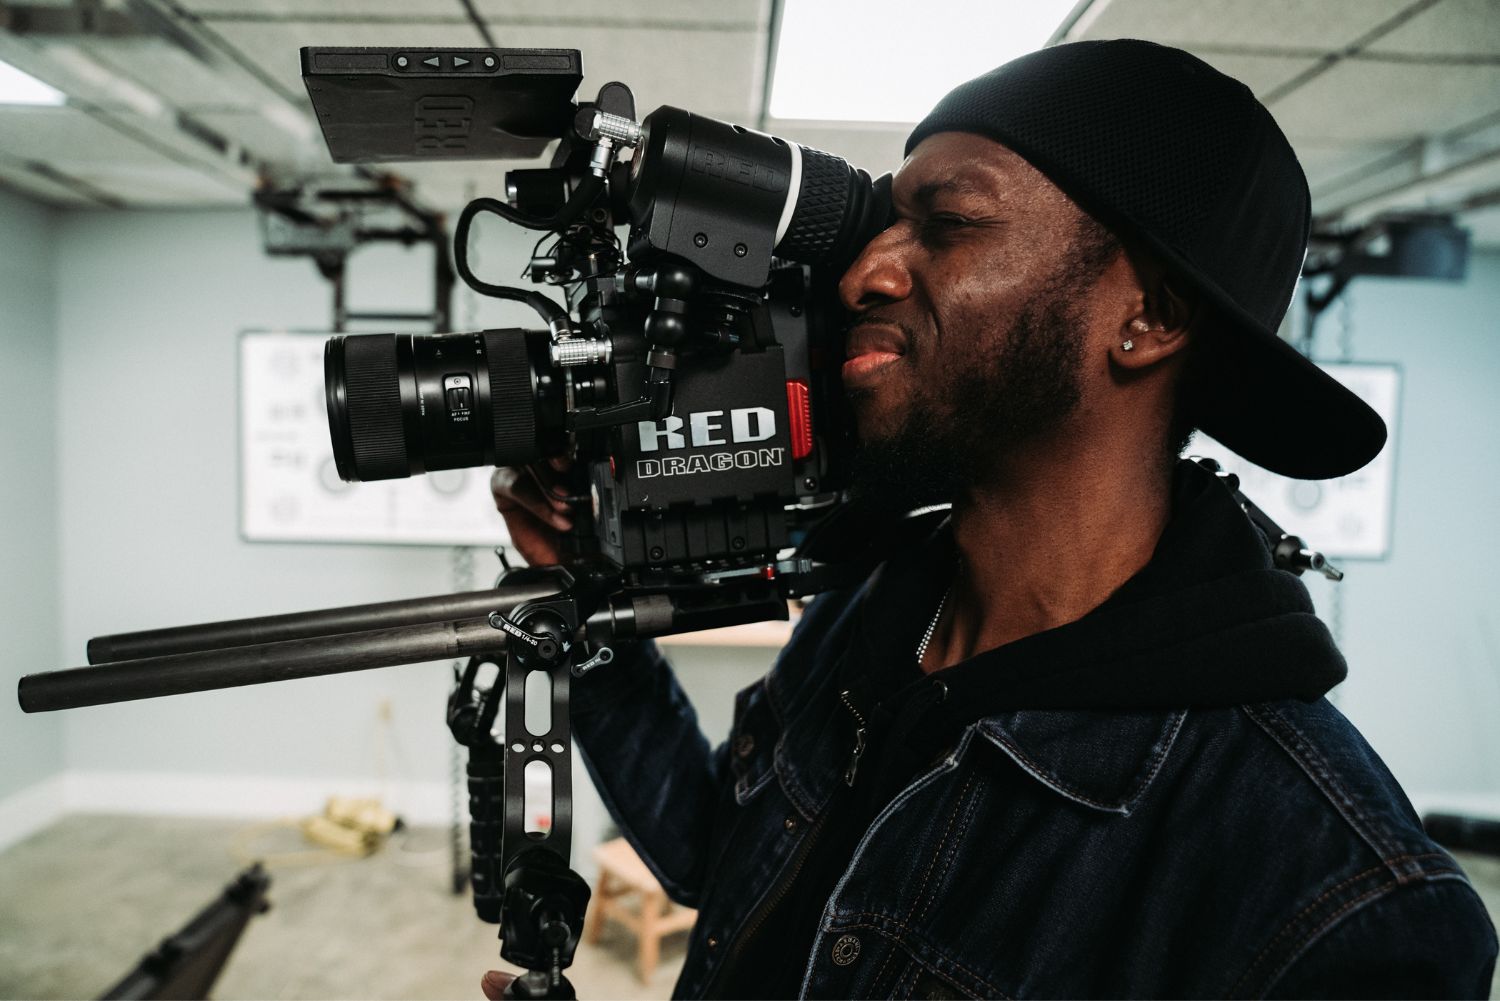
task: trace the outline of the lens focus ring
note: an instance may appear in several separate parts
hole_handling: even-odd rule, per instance
[[[496,465],[515,465],[533,461],[538,455],[535,402],[526,337],[517,331],[507,333],[485,332],[484,337],[486,349],[494,446]]]
[[[346,402],[355,473],[360,480],[406,477],[411,474],[403,425],[395,334],[348,335],[342,339],[346,378]]]

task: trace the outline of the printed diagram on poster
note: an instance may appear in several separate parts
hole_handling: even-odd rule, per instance
[[[328,333],[267,331],[245,331],[239,337],[240,466],[240,531],[247,541],[497,546],[509,540],[489,492],[489,468],[445,470],[404,479],[349,483],[338,478],[328,428],[322,357]]]
[[[1244,460],[1207,436],[1196,434],[1186,454],[1214,458],[1240,478],[1242,491],[1287,532],[1301,537],[1312,548],[1334,559],[1384,559],[1390,554],[1394,496],[1395,450],[1400,390],[1400,368],[1390,364],[1343,363],[1319,366],[1369,404],[1387,424],[1388,440],[1380,454],[1364,468],[1346,477],[1320,481],[1296,480],[1277,475]]]

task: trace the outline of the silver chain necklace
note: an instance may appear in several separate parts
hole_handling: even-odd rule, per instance
[[[928,646],[939,622],[947,601],[952,592],[953,586],[951,582],[941,598],[934,616],[927,627],[916,649],[916,662],[919,669],[921,668]]]

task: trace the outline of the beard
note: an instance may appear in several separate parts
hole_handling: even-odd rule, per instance
[[[984,364],[966,364],[963,358],[953,358],[944,366],[927,366],[944,374],[942,380],[920,383],[911,394],[898,425],[891,432],[859,436],[850,469],[853,496],[882,515],[900,515],[921,507],[952,502],[963,492],[992,480],[1001,460],[1017,448],[1053,431],[1076,409],[1081,398],[1083,327],[1077,310],[1068,305],[1080,290],[1071,274],[1043,289],[1021,312],[993,351],[982,351]],[[869,389],[849,392],[856,410]],[[908,349],[920,349],[914,339]]]

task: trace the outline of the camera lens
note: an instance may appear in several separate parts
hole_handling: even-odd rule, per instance
[[[562,451],[562,391],[548,363],[548,336],[545,332],[511,329],[459,334],[431,335],[368,334],[334,336],[325,346],[325,389],[336,468],[343,480],[360,481],[406,477],[420,472],[485,465],[518,465]]]

